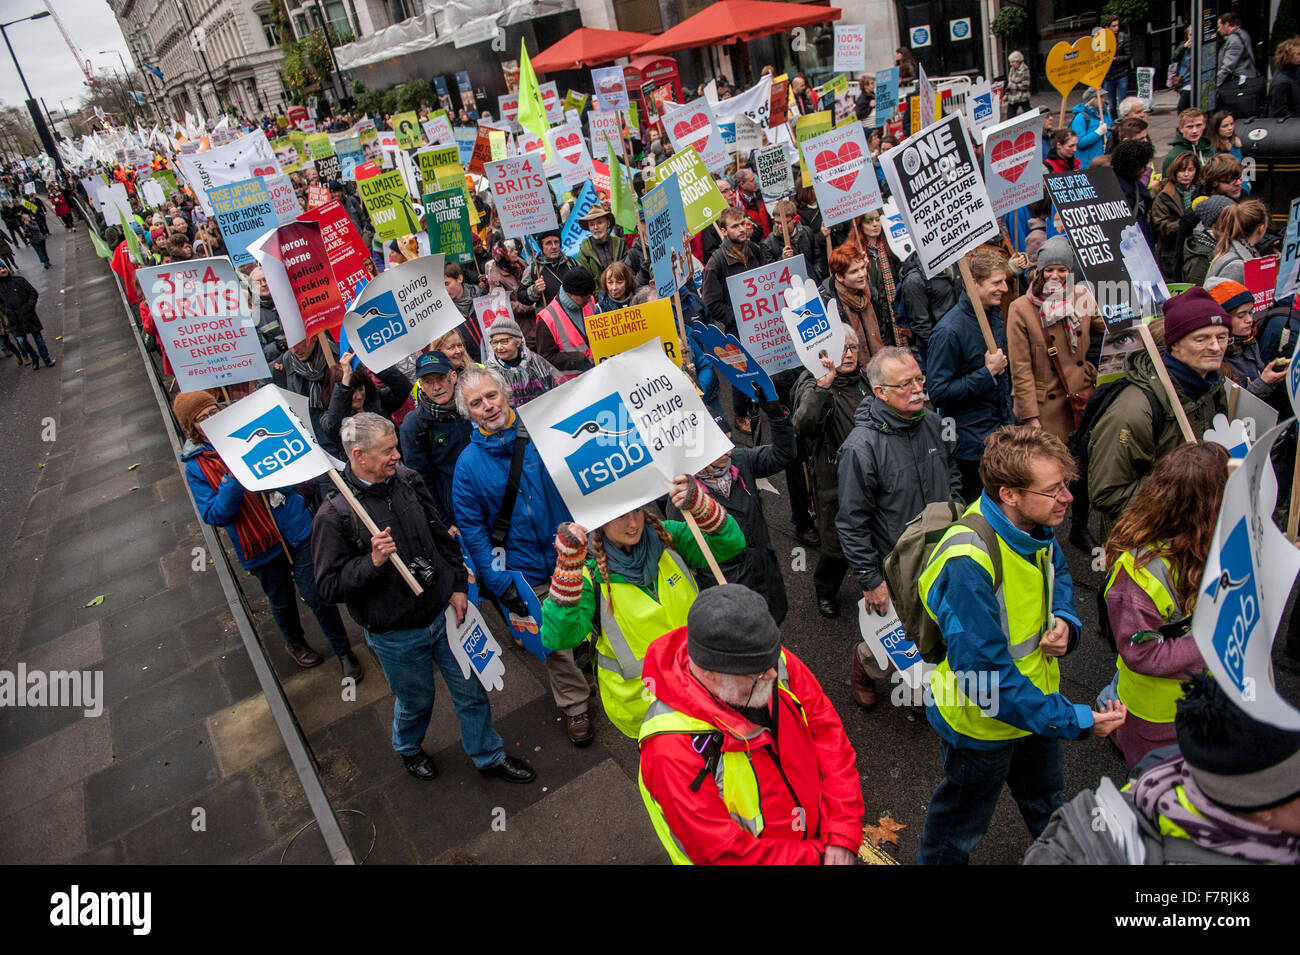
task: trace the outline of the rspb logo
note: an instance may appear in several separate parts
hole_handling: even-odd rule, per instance
[[[583,443],[564,458],[582,495],[589,495],[650,463],[651,456],[619,393],[613,392],[571,416],[550,426]]]
[[[362,346],[369,352],[374,352],[396,339],[407,334],[408,330],[402,320],[400,310],[392,293],[385,292],[376,296],[368,302],[357,330]]]
[[[986,120],[991,118],[993,114],[992,99],[992,93],[982,94],[975,98],[972,103],[972,111],[973,119],[978,122]]]
[[[481,626],[475,625],[462,639],[462,646],[476,671],[480,673],[484,672],[495,653],[489,645],[488,637]]]
[[[1240,690],[1244,687],[1244,657],[1247,644],[1261,618],[1261,612],[1247,524],[1244,516],[1229,534],[1219,554],[1221,572],[1204,591],[1218,611],[1215,621],[1212,643],[1231,682]]]
[[[259,479],[284,468],[308,453],[309,446],[283,407],[277,405],[230,434],[231,438],[244,441],[250,449],[240,456],[246,465]]]
[[[796,326],[801,341],[805,344],[810,344],[830,329],[830,324],[820,300],[815,300],[807,303],[800,314]]]

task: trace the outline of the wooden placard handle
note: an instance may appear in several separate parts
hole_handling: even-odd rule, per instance
[[[337,471],[330,467],[327,472],[331,480],[357,516],[358,516],[372,536],[380,534],[380,530]],[[397,553],[393,553],[389,559],[416,596],[422,595],[423,589],[413,576],[405,564]]]
[[[1149,325],[1141,321],[1138,326],[1138,330],[1148,354],[1151,358],[1158,378],[1168,397],[1185,440],[1189,443],[1196,443],[1199,439],[1192,431],[1189,421],[1152,336]]]
[[[991,353],[998,351],[999,349],[992,332],[982,303],[978,295],[977,287],[966,258],[963,256],[959,261],[959,267],[965,288],[974,310],[979,325],[986,344],[987,351]]]
[[[683,511],[683,517],[703,554],[711,571],[714,575],[719,585],[725,585],[727,580],[696,521],[689,511]]]

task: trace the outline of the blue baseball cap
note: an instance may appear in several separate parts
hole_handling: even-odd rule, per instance
[[[447,356],[442,351],[431,351],[423,354],[417,359],[415,370],[417,379],[429,374],[447,374],[454,370]]]

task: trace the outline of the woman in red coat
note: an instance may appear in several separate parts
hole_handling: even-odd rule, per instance
[[[53,190],[49,196],[55,212],[60,217],[64,224],[66,229],[71,230],[73,227],[73,222],[72,213],[66,197],[60,190]]]

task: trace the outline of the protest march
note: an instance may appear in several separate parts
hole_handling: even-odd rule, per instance
[[[333,698],[389,701],[327,744],[388,765],[388,792],[437,792],[440,806],[464,808],[509,786],[564,787],[556,762],[617,751],[628,811],[660,862],[679,864],[1300,864],[1300,440],[1300,184],[1275,150],[1300,142],[1300,40],[1293,14],[1253,41],[1231,8],[1207,14],[1172,51],[1137,37],[1145,17],[1115,3],[1059,36],[962,19],[846,23],[859,9],[723,0],[614,51],[502,38],[500,93],[440,78],[412,101],[316,93],[305,103],[111,114],[0,166],[0,312],[6,356],[33,370],[52,367],[75,336],[42,334],[63,293],[29,268],[51,269],[44,205],[64,216],[67,308],[74,302],[73,244],[84,237],[122,291],[122,312],[169,415],[143,429],[171,437],[170,465],[231,574],[226,592],[270,708],[260,732],[295,749]],[[995,66],[957,70],[951,50],[975,29],[996,37]],[[820,39],[815,68],[762,51],[807,32]],[[518,691],[536,683],[541,719],[517,731]],[[736,6],[755,26],[690,33]],[[435,711],[435,669],[452,702]],[[15,700],[0,668],[0,711]]]

